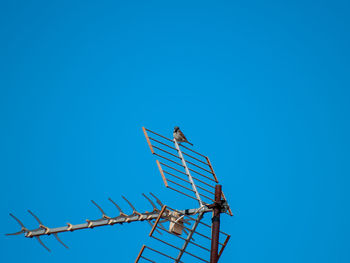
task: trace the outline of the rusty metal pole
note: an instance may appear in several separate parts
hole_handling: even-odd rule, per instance
[[[213,206],[212,228],[211,252],[210,263],[217,263],[218,261],[218,250],[219,242],[220,222],[221,204],[222,186],[218,184],[215,188],[215,202]]]

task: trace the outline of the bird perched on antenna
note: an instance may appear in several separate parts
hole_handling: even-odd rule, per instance
[[[178,126],[177,125],[174,129],[173,136],[176,140],[176,141],[181,142],[185,142],[191,145],[192,146],[194,145],[188,141],[185,136],[182,132]]]

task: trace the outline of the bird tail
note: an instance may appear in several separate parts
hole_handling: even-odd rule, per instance
[[[187,141],[186,142],[192,146],[193,146],[193,144]]]

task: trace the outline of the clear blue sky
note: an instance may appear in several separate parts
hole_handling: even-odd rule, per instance
[[[0,8],[0,199],[0,252],[0,262],[133,262],[142,244],[148,242],[149,226],[145,222],[62,234],[61,238],[71,247],[67,251],[51,237],[43,239],[54,252],[48,253],[35,241],[19,236],[5,238],[4,233],[18,231],[17,225],[7,214],[13,211],[30,229],[38,226],[25,210],[32,209],[47,226],[64,226],[66,222],[79,223],[99,217],[97,209],[90,203],[90,199],[97,201],[112,215],[117,211],[106,201],[109,196],[122,204],[121,193],[133,201],[140,211],[151,209],[140,194],[151,191],[158,194],[165,203],[182,208],[188,208],[187,200],[165,189],[141,130],[142,125],[171,137],[173,126],[179,125],[199,151],[209,156],[236,216],[223,218],[223,229],[233,236],[222,258],[221,263],[350,262],[349,162],[350,62],[350,7],[348,1],[92,1],[13,1],[1,1]]]

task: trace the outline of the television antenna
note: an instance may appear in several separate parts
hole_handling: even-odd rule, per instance
[[[35,238],[46,250],[51,251],[41,240],[41,236],[52,235],[65,247],[69,247],[58,237],[58,233],[69,232],[84,229],[91,229],[96,227],[142,221],[147,221],[152,227],[149,237],[157,241],[157,249],[147,245],[143,245],[134,263],[155,262],[198,262],[217,263],[231,236],[220,230],[220,213],[233,215],[208,157],[180,143],[175,139],[171,139],[143,127],[143,131],[152,154],[158,157],[156,161],[165,186],[174,191],[194,200],[198,203],[198,207],[182,210],[175,209],[163,204],[159,198],[152,193],[142,194],[152,207],[152,211],[138,212],[135,207],[126,197],[121,196],[132,210],[132,214],[126,214],[116,202],[110,198],[108,200],[118,209],[119,215],[112,217],[108,216],[102,208],[95,201],[91,200],[103,216],[92,220],[88,219],[83,223],[74,225],[70,223],[61,227],[51,228],[43,224],[41,220],[32,211],[28,211],[40,225],[35,229],[29,229],[16,217],[10,213],[10,215],[21,227],[20,231],[6,235],[12,236],[22,234],[28,238]],[[204,216],[211,212],[213,213],[210,223]]]

